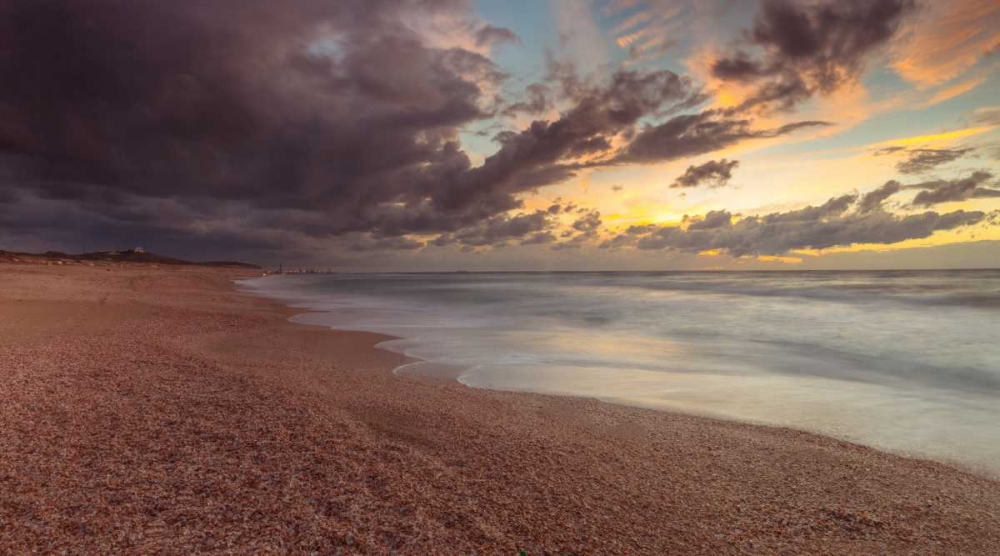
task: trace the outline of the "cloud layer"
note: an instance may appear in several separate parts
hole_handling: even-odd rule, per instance
[[[28,234],[57,236],[69,213],[77,229],[65,231],[90,243],[176,241],[184,237],[263,250],[364,234],[350,249],[413,248],[415,241],[382,241],[402,236],[436,234],[467,245],[491,241],[502,227],[516,228],[536,216],[506,214],[521,209],[523,193],[568,179],[583,168],[669,160],[710,152],[745,140],[780,136],[820,122],[805,122],[759,130],[750,119],[709,111],[673,116],[661,124],[647,123],[658,114],[694,109],[705,97],[687,78],[665,70],[620,70],[596,84],[577,78],[571,65],[558,66],[562,102],[570,105],[556,120],[538,120],[521,130],[497,135],[498,150],[475,168],[457,138],[465,126],[495,117],[498,87],[508,78],[489,57],[489,49],[520,42],[512,31],[475,20],[464,0],[384,2],[299,0],[280,4],[263,0],[186,2],[70,0],[39,2],[6,1],[1,25],[8,46],[0,60],[0,80],[18,85],[0,89],[0,164],[5,192],[0,209],[0,226]],[[528,88],[525,100],[505,102],[509,112],[539,112],[550,106],[550,89],[541,84]],[[418,31],[445,20],[453,38],[450,43]]]
[[[670,188],[686,188],[697,187],[704,184],[713,187],[721,187],[727,185],[732,176],[732,171],[739,165],[739,161],[735,160],[730,161],[724,158],[717,161],[712,160],[696,166],[689,166],[685,172],[674,181]]]
[[[994,177],[990,172],[982,171],[977,171],[964,178],[949,180],[937,180],[911,185],[907,188],[920,190],[913,199],[913,205],[926,207],[941,203],[962,201],[973,198],[989,198],[1000,197],[1000,189],[985,187],[986,183]]]
[[[884,190],[872,197],[859,201],[858,195],[848,195],[832,198],[824,204],[786,212],[746,217],[738,220],[728,211],[712,211],[703,218],[690,221],[684,226],[634,226],[606,241],[601,247],[610,248],[634,247],[643,250],[671,250],[697,253],[715,251],[736,257],[765,255],[778,256],[805,249],[816,250],[859,244],[891,244],[910,239],[925,238],[936,232],[977,224],[987,219],[987,214],[980,211],[956,211],[943,214],[932,211],[903,216],[892,214],[874,206],[878,197],[885,194]]]
[[[926,148],[922,149],[916,149],[908,151],[906,159],[899,162],[896,167],[898,171],[904,174],[922,174],[927,173],[941,166],[957,160],[974,150],[970,148],[948,149],[935,149]]]
[[[765,0],[754,25],[747,33],[743,43],[715,61],[711,68],[714,76],[724,81],[756,84],[756,93],[744,102],[744,107],[787,110],[817,93],[830,93],[845,83],[857,78],[869,55],[886,44],[896,32],[903,18],[916,4],[911,0],[840,0],[805,3],[782,0]]]
[[[304,0],[280,4],[259,0],[238,3],[74,0],[62,2],[5,2],[2,24],[8,48],[0,59],[0,79],[19,86],[0,89],[5,122],[0,129],[0,147],[10,186],[42,201],[71,200],[79,210],[114,216],[171,201],[175,210],[170,219],[152,211],[150,225],[197,232],[199,222],[229,220],[232,207],[239,207],[246,227],[266,226],[309,236],[364,231],[456,227],[496,210],[470,202],[446,207],[433,194],[439,183],[458,181],[471,167],[455,138],[458,127],[486,116],[483,89],[503,76],[486,56],[458,46],[434,47],[413,31],[409,20],[463,13],[463,2],[327,2]],[[514,206],[512,198],[494,199],[496,205]]]
[[[863,196],[841,196],[822,206],[760,216],[741,216],[719,209],[688,217],[680,227],[639,226],[609,238],[605,221],[621,217],[598,205],[531,201],[541,189],[601,170],[628,171],[627,167],[686,161],[665,177],[670,188],[718,188],[728,184],[740,163],[724,151],[752,142],[796,138],[837,123],[786,114],[807,100],[856,82],[872,59],[892,42],[917,10],[911,0],[764,1],[750,26],[715,57],[705,80],[748,89],[751,95],[729,106],[715,102],[709,84],[647,63],[678,45],[657,35],[696,10],[618,6],[613,33],[630,54],[621,65],[585,74],[557,49],[545,55],[543,75],[523,80],[496,62],[499,50],[524,48],[530,38],[480,19],[469,0],[268,0],[176,2],[92,0],[0,1],[0,156],[0,239],[82,250],[140,245],[176,255],[276,260],[332,250],[349,254],[513,247],[570,250],[592,245],[690,251],[718,250],[739,256],[912,238],[984,220],[981,212],[891,214],[885,202],[904,189],[917,191],[905,211],[998,195],[988,172],[949,181],[925,176],[969,155],[971,148],[898,148],[898,172],[930,181],[908,185],[892,181]],[[644,189],[630,184],[609,187],[624,204]],[[477,138],[493,135],[492,147]]]

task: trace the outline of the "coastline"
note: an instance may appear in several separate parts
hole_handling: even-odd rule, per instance
[[[906,310],[945,303],[945,296],[931,300],[895,295],[910,288],[945,287],[927,276],[906,274],[904,283],[875,284],[869,272],[850,282],[804,284],[799,280],[760,283],[757,278],[717,282],[669,278],[656,273],[637,283],[626,272],[598,282],[525,278],[515,283],[489,272],[477,279],[413,278],[290,276],[237,281],[237,289],[278,301],[298,311],[290,321],[333,329],[384,333],[393,338],[376,346],[422,360],[404,365],[396,372],[445,377],[474,388],[585,398],[636,407],[802,431],[847,441],[905,457],[935,461],[1000,480],[1000,406],[996,405],[994,373],[974,356],[941,357],[956,345],[949,340],[910,342],[933,330],[948,328],[967,342],[994,346],[988,333],[978,337],[975,331],[993,328],[973,311],[965,335],[961,318],[943,312],[932,322],[907,320]],[[880,288],[891,298],[879,326],[839,294],[863,286]],[[736,293],[739,310],[725,322],[693,316]],[[802,313],[821,319],[826,311],[825,334],[798,333]],[[539,311],[528,301],[542,289],[556,298]],[[746,317],[757,313],[771,321],[747,333]],[[879,330],[895,330],[892,322],[908,322],[909,334],[879,335]],[[649,321],[656,309],[693,317]],[[660,291],[669,293],[638,308],[633,300]]]
[[[291,319],[304,314],[300,308],[290,314],[290,322],[303,326],[318,327],[336,334],[365,333],[379,336],[371,348],[389,352],[403,357],[405,361],[388,371],[393,374],[416,379],[453,383],[472,389],[505,392],[515,394],[584,400],[642,410],[673,414],[726,423],[732,423],[775,430],[809,434],[842,442],[862,448],[909,460],[932,462],[994,481],[1000,481],[1000,473],[991,468],[975,466],[971,463],[891,450],[883,447],[870,445],[858,440],[806,429],[769,423],[765,421],[740,419],[722,414],[700,411],[695,408],[674,408],[652,403],[644,404],[633,399],[582,395],[570,393],[540,392],[524,389],[493,388],[471,384],[461,379],[468,368],[426,360],[386,345],[405,338],[384,333],[333,327],[317,324],[297,322]],[[289,308],[287,304],[277,301],[282,306]]]
[[[567,397],[476,389],[452,381],[430,380],[390,371],[406,361],[402,355],[374,347],[388,336],[359,332],[343,332],[286,322],[296,311],[269,300],[236,292],[229,280],[246,274],[231,269],[124,267],[52,267],[0,264],[0,309],[11,317],[0,323],[0,369],[4,369],[0,418],[0,551],[115,551],[321,552],[425,554],[546,552],[634,554],[695,553],[994,553],[1000,549],[1000,483],[939,463],[906,458],[812,434]]]

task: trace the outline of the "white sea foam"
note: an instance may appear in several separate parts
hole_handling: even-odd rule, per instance
[[[690,412],[815,431],[902,453],[953,461],[1000,475],[1000,271],[952,272],[760,273],[653,273],[457,274],[278,276],[240,282],[247,290],[277,298],[308,311],[293,318],[300,322],[400,336],[383,347],[441,365],[464,369],[458,379],[468,386],[596,397],[614,402]]]

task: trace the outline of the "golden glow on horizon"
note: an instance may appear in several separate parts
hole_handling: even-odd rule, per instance
[[[544,190],[544,200],[538,192],[525,195],[526,207],[544,209],[557,196],[580,207],[600,211],[603,226],[600,238],[615,236],[630,226],[654,225],[686,228],[688,218],[701,218],[710,211],[731,211],[734,223],[748,216],[785,212],[819,205],[834,197],[851,194],[863,195],[894,179],[908,185],[935,179],[949,180],[967,176],[974,169],[986,169],[1000,176],[992,151],[1000,142],[1000,126],[980,99],[998,89],[997,63],[965,57],[953,63],[948,57],[968,39],[982,45],[985,35],[1000,36],[983,21],[974,21],[955,7],[942,6],[930,10],[947,16],[947,33],[887,45],[881,73],[875,71],[875,60],[864,74],[848,75],[838,88],[813,95],[790,111],[747,114],[752,129],[765,130],[800,121],[832,122],[828,127],[806,127],[780,137],[723,142],[724,148],[654,164],[618,164],[579,171],[576,178]],[[721,39],[701,38],[686,51],[676,55],[690,77],[711,95],[703,109],[736,108],[757,93],[760,83],[721,81],[711,72],[714,62],[732,50]],[[889,244],[862,244],[749,258],[764,263],[800,265],[827,254],[869,251],[884,252],[988,239],[1000,241],[1000,226],[983,223],[973,227],[937,232],[928,237]],[[913,190],[905,190],[885,201],[885,208],[900,217],[931,211],[942,213],[958,210],[992,212],[1000,210],[1000,199],[979,198],[927,207],[912,207]],[[724,159],[740,161],[725,187],[670,188],[686,168]],[[642,7],[624,16],[610,37],[612,48],[630,49],[649,39],[652,22]],[[900,173],[899,165],[920,148],[973,148],[969,154],[939,165],[922,175]],[[708,262],[728,267],[745,263],[746,259],[734,260],[718,249],[697,253]],[[972,12],[986,15],[998,13],[996,0],[969,0]],[[961,34],[961,28],[990,31],[973,37]],[[576,215],[559,215],[561,226],[569,227]],[[886,147],[905,147],[893,153],[876,153]],[[618,149],[626,145],[616,136],[610,138]],[[595,162],[596,154],[573,162]],[[654,125],[660,121],[641,121],[636,127]],[[934,71],[947,71],[947,78],[932,75]],[[914,47],[922,45],[930,49],[925,53]],[[991,181],[983,187],[1000,187]],[[859,237],[878,238],[878,233]]]
[[[777,262],[791,264],[800,264],[804,261],[802,258],[793,256],[775,256],[761,255],[757,257],[757,259],[764,262]]]

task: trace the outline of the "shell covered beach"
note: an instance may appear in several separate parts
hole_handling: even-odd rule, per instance
[[[405,358],[372,347],[385,337],[367,333],[339,332],[288,323],[289,309],[235,292],[231,280],[253,274],[247,270],[141,265],[0,265],[0,553],[319,554],[695,554],[991,554],[1000,553],[1000,483],[941,464],[905,458],[806,433],[612,405],[591,400],[471,389],[450,381],[391,374]]]

